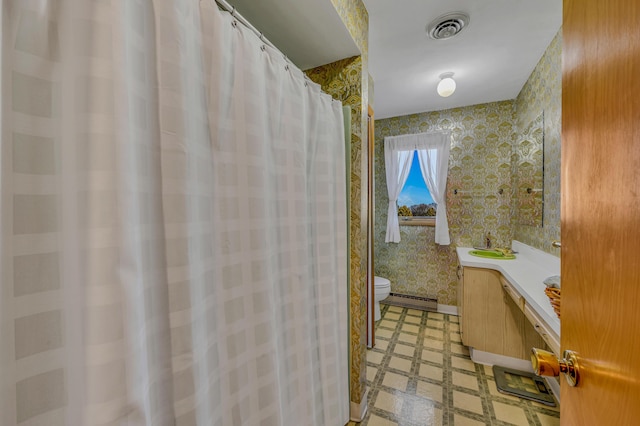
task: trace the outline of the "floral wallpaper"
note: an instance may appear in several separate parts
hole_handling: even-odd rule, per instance
[[[544,117],[542,113],[524,129],[519,131],[514,144],[512,166],[514,181],[513,196],[515,201],[514,220],[515,225],[523,225],[541,227],[543,216],[543,153]]]
[[[457,280],[456,271],[457,265],[456,246],[470,246],[482,244],[487,234],[491,234],[494,246],[509,246],[512,238],[511,213],[511,193],[512,179],[511,166],[513,142],[515,135],[515,101],[504,101],[386,119],[376,121],[375,162],[375,274],[391,280],[392,292],[438,298],[439,304],[456,305]],[[447,208],[452,245],[447,247],[434,244],[434,228],[421,226],[401,226],[401,243],[385,243],[388,201],[384,163],[384,137],[441,130],[451,131],[451,145],[447,191]]]
[[[549,253],[559,256],[559,250],[551,246],[551,241],[560,239],[560,175],[561,141],[562,74],[561,65],[562,31],[560,30],[550,44],[518,96],[516,100],[516,117],[518,129],[524,129],[543,112],[544,116],[544,173],[543,228],[538,227],[514,224],[514,238]]]
[[[361,119],[360,124],[363,134],[367,134],[367,117],[368,107],[371,103],[369,99],[369,86],[372,82],[368,70],[368,50],[369,28],[369,19],[368,12],[362,0],[331,0],[342,20],[360,51],[362,60],[360,73],[361,85],[361,109],[359,115]]]
[[[321,85],[323,90],[352,108],[350,199],[350,330],[351,340],[350,383],[351,401],[358,404],[362,401],[366,388],[366,329],[367,307],[366,291],[367,263],[367,169],[368,155],[366,144],[369,85],[368,62],[368,13],[362,0],[332,0],[333,4],[360,50],[361,56],[345,59],[306,71],[305,72],[313,81]]]
[[[368,30],[369,22],[368,13],[362,0],[331,0],[334,6],[353,39],[365,58],[366,60],[368,53]]]

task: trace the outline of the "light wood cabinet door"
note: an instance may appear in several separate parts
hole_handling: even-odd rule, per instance
[[[523,325],[522,315],[518,315],[519,308],[503,292],[500,282],[500,272],[486,269],[465,267],[463,273],[463,293],[462,304],[464,315],[462,319],[466,345],[482,351],[520,358],[523,358],[521,330]]]
[[[525,316],[523,336],[524,334],[524,341],[525,359],[530,359],[531,355],[531,348],[539,348],[555,352],[554,348],[547,344],[546,342],[539,332],[529,320]]]
[[[459,312],[462,312],[461,321],[463,344],[478,350],[521,359],[529,359],[532,347],[546,348],[543,340],[525,316],[522,310],[523,301],[518,297],[514,297],[514,288],[503,288],[506,282],[500,273],[493,270],[478,268],[464,267],[459,275]]]
[[[520,307],[516,305],[510,295],[504,291],[503,287],[499,285],[503,300],[505,321],[504,322],[503,341],[502,354],[508,356],[521,359],[528,359],[528,353],[526,353],[524,328],[526,320]]]

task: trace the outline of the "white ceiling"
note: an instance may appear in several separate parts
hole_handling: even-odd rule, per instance
[[[562,19],[562,0],[405,0],[401,1],[377,0],[363,0],[369,12],[369,71],[375,81],[375,118],[382,118],[510,99],[515,99],[561,25]],[[456,37],[446,40],[433,40],[428,37],[426,26],[434,19],[444,14],[461,10],[470,16],[470,24]],[[435,91],[442,72],[454,72],[457,85],[456,93],[447,98],[440,98]]]
[[[363,0],[369,12],[369,71],[375,82],[374,110],[377,119],[420,112],[437,110],[515,98],[562,24],[562,0]],[[301,69],[307,69],[359,54],[357,47],[344,27],[330,0],[227,0]],[[470,15],[470,25],[461,33],[452,39],[435,41],[427,37],[426,26],[437,16],[460,10]],[[455,72],[457,91],[449,98],[439,98],[435,89],[442,72]]]
[[[226,0],[229,4],[236,7],[238,12],[244,17],[271,42],[295,64],[303,70],[334,62],[338,60],[361,54],[330,0]]]

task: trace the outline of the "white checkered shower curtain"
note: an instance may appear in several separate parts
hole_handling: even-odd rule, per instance
[[[209,1],[159,0],[7,0],[2,3],[1,55],[0,238],[1,271],[0,306],[0,425],[316,425],[337,426],[348,421],[346,212],[342,107],[312,84],[249,31]]]

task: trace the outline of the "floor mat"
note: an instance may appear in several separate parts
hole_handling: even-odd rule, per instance
[[[545,405],[552,406],[556,406],[555,399],[550,390],[542,378],[532,373],[497,366],[493,365],[493,370],[497,388],[500,392],[511,395],[534,401]]]

